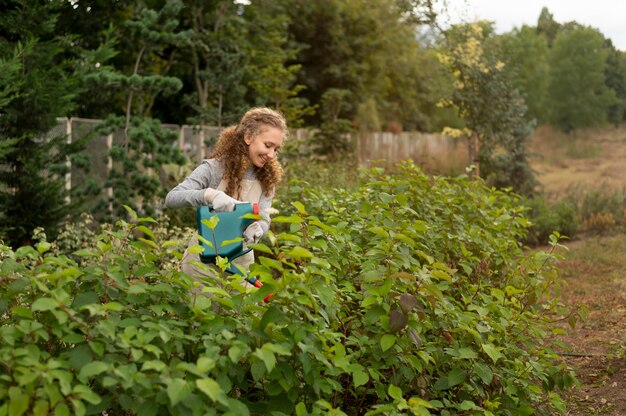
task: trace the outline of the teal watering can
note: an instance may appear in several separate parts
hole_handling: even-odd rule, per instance
[[[233,260],[246,254],[252,250],[251,248],[244,249],[243,241],[231,241],[242,237],[245,229],[256,220],[249,218],[243,218],[247,214],[259,215],[259,208],[257,203],[246,203],[237,203],[233,212],[218,212],[212,209],[211,205],[205,206],[201,206],[197,208],[197,216],[198,234],[212,244],[209,245],[202,241],[199,241],[204,250],[200,253],[200,260],[205,263],[215,264],[217,256],[227,258],[231,265],[225,271],[243,276],[248,282],[258,288],[264,286],[259,280],[253,277],[246,276],[239,268],[232,263]],[[203,223],[203,220],[210,220],[214,216],[218,217],[217,224],[213,230]],[[266,304],[273,295],[269,294],[264,300]]]
[[[216,256],[227,258],[231,264],[230,268],[226,270],[235,274],[243,275],[237,267],[232,264],[233,260],[246,254],[253,249],[244,249],[243,241],[231,241],[243,237],[243,231],[256,220],[242,217],[246,214],[253,214],[258,215],[259,209],[257,203],[237,203],[233,212],[218,212],[212,209],[212,205],[197,207],[197,217],[198,233],[212,244],[211,246],[200,240],[200,243],[204,250],[200,254],[201,261],[205,263],[216,264]],[[210,228],[202,222],[210,219],[214,216],[218,216],[218,222],[214,229]]]

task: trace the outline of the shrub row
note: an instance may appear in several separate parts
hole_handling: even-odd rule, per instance
[[[553,254],[542,252],[524,253],[519,242],[528,224],[515,196],[464,179],[429,178],[412,164],[405,164],[396,175],[373,169],[364,176],[358,190],[317,190],[303,182],[292,182],[280,206],[290,206],[273,220],[273,232],[254,249],[261,255],[250,272],[266,284],[260,289],[244,289],[235,276],[219,275],[202,284],[179,272],[176,265],[184,241],[168,239],[151,218],[136,218],[95,234],[76,252],[59,253],[56,244],[45,242],[13,251],[1,245],[0,288],[0,415],[133,414],[315,415],[319,414],[510,415],[552,414],[564,408],[555,389],[569,386],[575,380],[569,370],[561,365],[548,340],[555,331],[551,320],[569,316],[553,296],[559,280],[552,266]],[[275,293],[269,304],[261,301],[268,293]]]

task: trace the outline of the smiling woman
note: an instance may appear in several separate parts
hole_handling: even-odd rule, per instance
[[[203,161],[186,179],[171,190],[166,197],[165,204],[167,208],[194,207],[210,204],[215,211],[233,211],[237,203],[242,202],[258,203],[259,212],[264,219],[253,223],[243,232],[246,244],[257,243],[269,228],[270,219],[269,212],[276,187],[282,178],[283,170],[276,157],[288,133],[285,117],[279,112],[268,108],[253,108],[245,113],[238,125],[228,127],[222,131],[209,159]],[[207,275],[206,268],[196,267],[201,257],[189,249],[198,244],[197,238],[193,236],[183,259],[182,270],[191,275]],[[246,268],[255,260],[252,251],[238,259],[234,262]]]

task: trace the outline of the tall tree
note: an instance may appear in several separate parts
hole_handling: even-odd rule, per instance
[[[306,87],[297,82],[297,75],[303,65],[293,63],[299,48],[289,38],[288,26],[289,19],[280,5],[261,0],[251,1],[250,6],[246,7],[246,18],[249,23],[247,33],[250,61],[250,65],[246,70],[248,77],[248,84],[253,92],[254,100],[256,105],[273,107],[280,110],[285,116],[291,126],[298,127],[301,123],[303,117],[314,114],[315,109],[308,105],[308,101],[299,94]]]
[[[527,117],[542,122],[547,121],[548,110],[546,105],[549,81],[548,48],[546,38],[538,34],[534,28],[525,25],[518,29],[514,29],[511,33],[500,36],[498,40],[501,45],[502,57],[506,71],[510,72],[515,87],[523,97],[528,107]]]
[[[615,92],[606,86],[605,72],[607,65],[608,50],[605,45],[604,37],[595,29],[589,27],[575,26],[569,30],[560,32],[555,39],[549,58],[550,64],[549,106],[551,110],[550,121],[564,131],[569,132],[579,128],[596,126],[606,123],[609,109],[616,101]]]
[[[553,14],[549,11],[547,7],[543,7],[539,16],[537,24],[537,33],[545,38],[548,45],[548,47],[552,47],[554,41],[557,35],[560,30],[561,25],[554,20]]]
[[[193,92],[187,95],[186,100],[195,113],[187,121],[201,126],[208,125],[222,126],[234,122],[240,115],[245,106],[245,94],[247,89],[243,81],[248,60],[245,48],[245,34],[248,23],[242,16],[242,5],[236,3],[232,0],[224,0],[209,2],[202,0],[189,0],[183,12],[183,24],[190,29],[191,38],[185,49],[189,51],[189,63],[191,67],[187,73],[192,81]]]
[[[616,98],[615,102],[608,107],[608,121],[617,126],[623,122],[626,118],[626,53],[618,50],[614,47],[610,39],[606,39],[605,42],[608,52],[606,64],[605,75],[606,84],[610,89],[614,91]]]
[[[291,21],[289,29],[292,37],[301,47],[294,62],[302,66],[297,81],[307,88],[300,94],[312,104],[319,104],[325,92],[331,89],[345,89],[351,92],[345,117],[366,125],[377,118],[385,124],[393,121],[412,126],[425,125],[427,116],[420,114],[422,108],[415,105],[415,97],[425,98],[430,92],[425,85],[424,77],[420,76],[418,64],[433,62],[422,58],[422,52],[417,39],[416,23],[423,10],[418,6],[428,2],[387,0],[322,0],[314,2],[302,0],[285,0]],[[312,123],[320,123],[321,113],[307,120]],[[368,116],[370,120],[359,120],[359,114]]]
[[[526,141],[533,127],[525,119],[526,106],[504,70],[505,64],[500,60],[497,44],[494,39],[492,24],[485,22],[478,22],[470,24],[454,26],[446,32],[441,58],[455,78],[453,92],[443,100],[442,104],[458,108],[459,114],[465,123],[464,135],[468,139],[469,159],[476,167],[476,173],[499,186],[514,186],[518,192],[531,192],[534,185],[534,177],[527,161]]]
[[[173,144],[177,139],[177,134],[161,126],[160,120],[151,117],[151,111],[156,99],[161,96],[170,96],[182,89],[182,82],[179,78],[167,75],[174,62],[176,53],[180,47],[188,42],[190,33],[180,28],[180,14],[184,4],[179,0],[168,0],[157,10],[139,6],[134,15],[124,23],[125,41],[135,46],[132,66],[124,72],[109,66],[102,66],[90,78],[94,85],[116,89],[123,94],[123,115],[112,113],[100,127],[101,133],[113,133],[121,129],[122,133],[121,140],[117,140],[109,153],[114,163],[106,184],[113,189],[115,205],[112,207],[117,215],[125,214],[122,205],[127,205],[140,212],[152,215],[163,192],[156,171],[162,164],[173,162],[183,163],[184,159],[180,152]],[[98,209],[108,206],[114,201],[102,201]]]
[[[75,146],[69,145],[64,134],[52,137],[47,135],[57,123],[56,118],[68,115],[74,107],[74,99],[78,92],[79,65],[75,55],[70,52],[72,38],[55,36],[58,14],[63,5],[61,1],[12,0],[3,2],[3,10],[0,16],[0,61],[4,62],[3,74],[0,78],[4,92],[0,112],[0,139],[2,143],[0,154],[0,213],[0,236],[14,246],[27,243],[34,227],[44,227],[52,236],[72,207],[66,204],[67,193],[63,175],[67,170],[66,163],[68,155],[76,151]],[[15,66],[19,64],[19,80],[15,76]]]

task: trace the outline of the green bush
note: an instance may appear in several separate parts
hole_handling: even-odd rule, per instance
[[[550,235],[556,231],[560,234],[572,237],[578,233],[581,227],[577,206],[572,200],[568,198],[552,203],[548,202],[542,197],[534,197],[522,202],[528,209],[527,215],[532,223],[525,238],[526,243],[532,245],[539,245],[548,243]]]
[[[189,414],[272,415],[364,414],[513,415],[553,414],[564,409],[555,389],[569,386],[575,379],[549,346],[554,314],[567,315],[552,295],[559,282],[551,263],[555,256],[544,252],[524,253],[519,242],[528,224],[514,196],[462,178],[429,178],[411,163],[392,176],[375,169],[366,174],[359,189],[324,191],[295,182],[281,198],[293,201],[273,222],[273,231],[254,249],[263,254],[250,272],[266,284],[260,289],[243,289],[235,277],[218,276],[222,287],[209,283],[197,291],[193,280],[176,269],[182,241],[168,239],[147,226],[154,220],[140,217],[94,236],[87,247],[71,253],[55,254],[47,241],[14,251],[0,245],[0,415],[128,414],[149,415]],[[270,293],[275,293],[268,305],[261,300]]]

